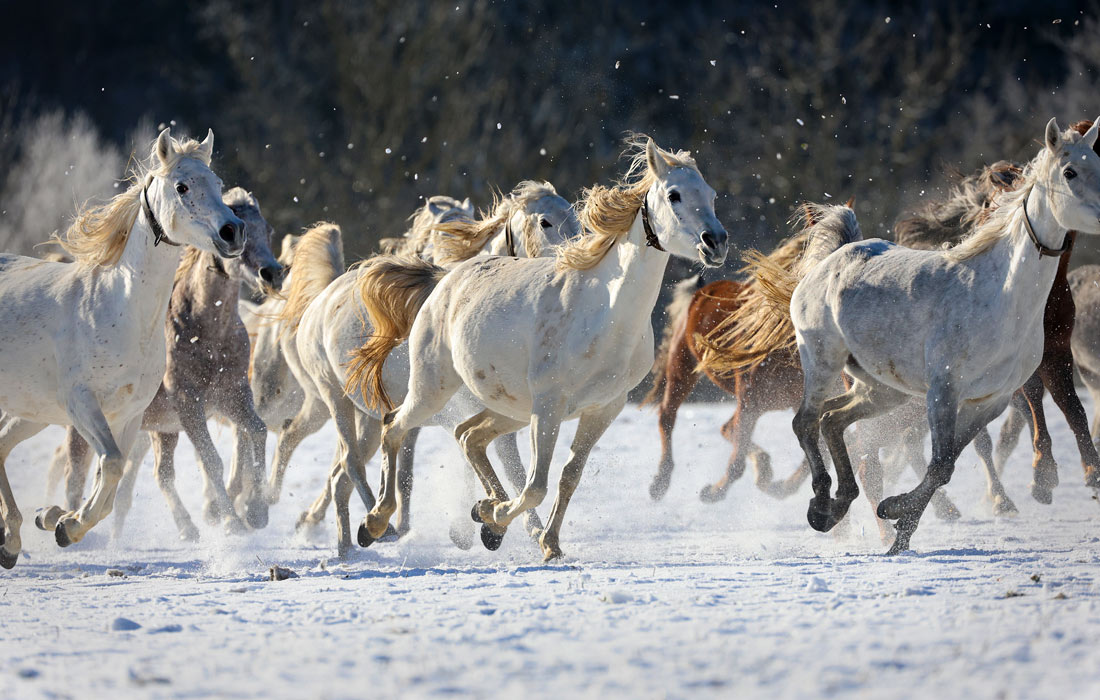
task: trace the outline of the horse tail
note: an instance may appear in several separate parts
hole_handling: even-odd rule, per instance
[[[774,353],[795,347],[795,334],[790,311],[790,303],[797,285],[807,273],[834,251],[851,242],[863,239],[850,201],[845,206],[804,204],[794,218],[803,225],[801,231],[769,256],[753,249],[742,256],[747,265],[742,269],[752,278],[742,298],[742,304],[705,336],[698,335],[694,338],[702,354],[697,370],[728,375],[757,366]]]
[[[293,245],[292,273],[285,295],[286,301],[278,316],[282,334],[295,334],[308,306],[330,283],[345,271],[341,229],[334,223],[319,222],[301,235]]]
[[[681,281],[674,286],[671,300],[665,310],[666,322],[660,343],[658,347],[652,371],[654,384],[644,398],[641,405],[645,405],[658,403],[663,395],[667,378],[667,360],[675,334],[680,324],[686,320],[687,313],[696,292],[703,287],[702,275],[698,274]]]
[[[384,387],[382,371],[385,360],[393,349],[408,337],[417,314],[447,270],[423,259],[407,256],[378,256],[364,263],[358,280],[360,296],[373,332],[363,345],[352,353],[347,365],[348,373],[345,390],[349,395],[358,387],[367,406],[374,409],[392,410],[394,406]]]

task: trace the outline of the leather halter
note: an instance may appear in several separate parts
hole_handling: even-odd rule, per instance
[[[1038,239],[1031,224],[1027,210],[1027,203],[1034,186],[1032,184],[1024,198],[1023,207],[1024,220],[1026,232],[1038,251],[1040,256],[1059,257],[1072,248],[1072,241],[1067,234],[1061,247],[1056,249],[1042,244]]]
[[[509,257],[517,257],[516,252],[514,235],[511,224],[511,215],[506,221],[504,234],[505,234],[506,249]]]
[[[648,203],[648,196],[649,192],[648,190],[643,198],[641,210],[641,214],[643,226],[646,238],[646,243],[647,247],[652,247],[661,252],[667,252],[662,246],[658,238],[653,229],[650,221]]]
[[[169,239],[163,228],[153,213],[148,200],[148,184],[143,188],[142,195],[142,205],[145,216],[153,232],[154,238],[154,248],[162,242],[172,246],[177,246],[181,245]]]

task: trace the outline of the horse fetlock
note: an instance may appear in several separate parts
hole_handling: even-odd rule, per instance
[[[543,560],[547,562],[563,556],[556,534],[550,533],[548,530],[540,539],[540,547],[543,553]]]
[[[993,511],[994,515],[1004,517],[1010,517],[1018,515],[1018,509],[1006,494],[1001,493],[994,496],[993,501]]]
[[[755,476],[755,485],[759,488],[764,488],[772,482],[774,477],[774,472],[771,466],[770,455],[762,450],[752,452],[747,459],[752,464]]]
[[[729,481],[725,479],[717,483],[705,485],[701,490],[699,496],[701,501],[705,503],[715,503],[724,499],[728,491]]]
[[[84,532],[80,525],[79,521],[74,516],[66,516],[56,523],[54,530],[56,543],[61,547],[66,547],[78,542],[83,538]]]
[[[38,529],[48,531],[55,530],[58,522],[65,512],[59,505],[37,510],[35,517],[35,524]]]
[[[364,523],[368,534],[373,540],[377,540],[386,533],[389,522],[389,518],[393,511],[387,512],[376,505],[374,509],[365,516]]]

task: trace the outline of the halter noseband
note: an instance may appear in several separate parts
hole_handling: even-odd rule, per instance
[[[153,213],[148,200],[148,185],[146,184],[142,192],[142,204],[144,213],[146,218],[149,223],[154,235],[154,248],[163,241],[168,245],[177,246],[181,245],[169,239],[161,225]]]
[[[658,238],[653,229],[650,221],[648,203],[648,196],[649,192],[648,189],[642,201],[641,213],[642,221],[645,234],[647,247],[652,247],[661,252],[667,252],[662,246]]]
[[[1032,185],[1025,196],[1023,203],[1023,210],[1025,227],[1027,234],[1041,256],[1058,257],[1071,249],[1072,245],[1072,241],[1068,235],[1065,238],[1061,247],[1056,249],[1042,244],[1038,239],[1031,224],[1027,210],[1027,203],[1034,186]]]

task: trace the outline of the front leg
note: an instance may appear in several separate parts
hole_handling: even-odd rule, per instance
[[[267,427],[255,411],[250,387],[244,377],[229,389],[218,402],[220,410],[235,426],[237,455],[234,461],[236,468],[230,476],[230,488],[227,492],[250,527],[254,529],[261,529],[268,524],[268,506],[265,484]]]
[[[1085,474],[1086,485],[1095,489],[1100,487],[1100,456],[1091,438],[1087,417],[1073,382],[1073,359],[1070,350],[1046,352],[1038,370],[1044,385],[1064,415],[1073,433],[1078,446]]]
[[[1059,482],[1056,463],[1052,450],[1052,442],[1045,418],[1043,403],[1044,389],[1040,375],[1036,372],[1027,381],[1021,389],[1031,409],[1033,433],[1033,447],[1034,451],[1033,466],[1034,473],[1031,487],[1033,498],[1038,502],[1049,505],[1053,499],[1053,490]]]
[[[231,532],[239,534],[245,532],[247,528],[237,515],[225,487],[223,463],[209,433],[206,416],[206,406],[202,395],[180,390],[172,394],[172,399],[180,420],[181,425],[195,448],[198,455],[204,478],[204,517],[209,524],[214,524],[223,520],[227,529]]]

